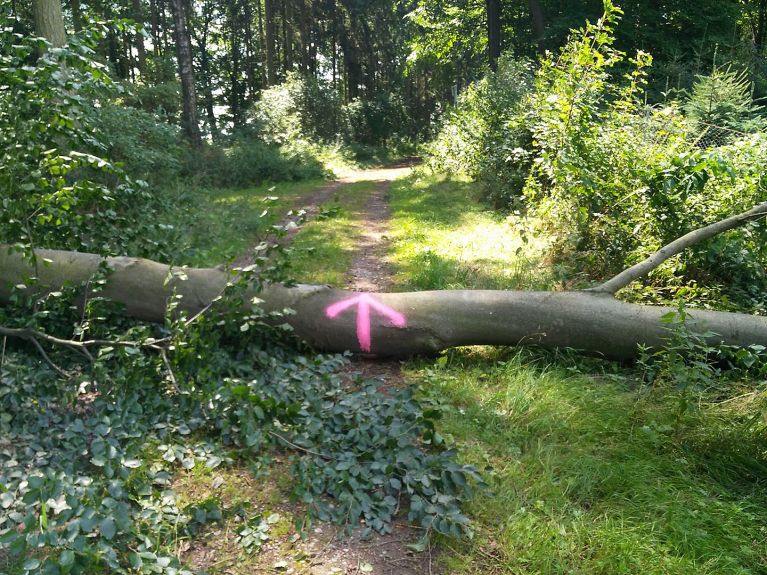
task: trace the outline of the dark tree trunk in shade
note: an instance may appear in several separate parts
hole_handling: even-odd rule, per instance
[[[158,57],[161,53],[161,46],[160,23],[158,12],[157,0],[150,0],[150,20],[152,41],[154,54]]]
[[[146,70],[146,52],[144,42],[144,38],[142,33],[135,33],[135,45],[137,53],[137,66],[142,75]],[[143,8],[141,0],[132,0],[132,6],[133,18],[139,25],[143,26],[145,22]]]
[[[275,5],[274,4],[275,0],[264,0],[265,22],[266,56],[267,80],[267,86],[274,86],[277,82],[275,45],[276,39]]]
[[[172,0],[172,9],[174,24],[174,36],[179,75],[181,80],[183,110],[182,115],[182,121],[184,132],[191,143],[195,146],[201,145],[201,138],[198,121],[196,96],[191,45],[187,22],[184,0]]]
[[[73,25],[75,32],[80,32],[82,29],[82,11],[81,7],[80,0],[70,0],[70,7],[72,14],[73,21]]]
[[[247,81],[247,93],[246,102],[254,102],[258,90],[258,83],[256,77],[256,56],[254,48],[253,35],[253,13],[251,0],[244,0],[244,32],[245,54],[245,69]]]
[[[529,0],[529,6],[532,23],[534,38],[541,53],[545,51],[544,43],[545,27],[545,22],[544,15],[540,0]]]
[[[756,23],[754,27],[754,46],[758,54],[761,54],[764,48],[765,42],[767,35],[767,0],[759,0],[757,11]]]
[[[283,45],[283,70],[286,72],[291,71],[293,67],[292,40],[292,27],[289,20],[289,11],[290,7],[289,0],[282,0],[281,7],[282,11]]]
[[[488,55],[490,67],[493,71],[497,70],[497,62],[501,52],[501,4],[500,0],[486,0],[487,33],[488,41]]]
[[[239,8],[237,0],[230,0],[229,10],[230,58],[230,79],[229,100],[230,108],[235,126],[239,126],[242,122],[240,100],[241,46],[238,32],[240,28]]]

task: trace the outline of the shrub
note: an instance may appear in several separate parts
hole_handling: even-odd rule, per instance
[[[252,139],[240,139],[235,141],[227,148],[208,146],[190,156],[191,165],[188,170],[198,175],[203,184],[221,186],[242,187],[260,184],[265,181],[288,181],[323,177],[327,175],[324,166],[317,158],[313,147],[299,142],[284,146],[279,146]]]
[[[115,161],[123,164],[125,171],[133,177],[149,181],[154,184],[162,185],[180,176],[183,165],[182,157],[189,152],[188,147],[182,139],[179,129],[162,121],[158,116],[140,109],[127,106],[105,105],[97,111],[96,122],[107,144],[107,155]]]
[[[406,135],[403,131],[408,124],[408,115],[402,98],[393,93],[378,94],[370,99],[358,99],[348,104],[345,108],[351,129],[351,139],[354,143],[370,146],[387,146],[391,141]]]
[[[21,249],[41,246],[109,254],[119,253],[164,258],[161,242],[167,231],[154,217],[160,201],[143,183],[132,179],[108,157],[109,145],[99,127],[94,106],[84,106],[83,102],[107,103],[115,94],[114,86],[104,67],[95,60],[95,48],[100,38],[99,30],[90,30],[71,37],[67,46],[56,48],[46,45],[44,40],[20,36],[4,25],[0,14],[0,177],[3,194],[0,215],[0,243],[12,244]],[[61,74],[61,66],[66,66],[67,74]]]
[[[476,179],[481,184],[483,197],[499,208],[507,208],[520,198],[530,166],[531,138],[523,116],[522,104],[531,87],[532,74],[530,64],[525,61],[515,60],[507,55],[500,59],[497,72],[491,72],[482,80],[472,85],[461,95],[456,109],[449,114],[429,151],[433,167],[447,172],[467,175]]]
[[[321,142],[334,142],[348,138],[349,130],[344,111],[337,93],[327,83],[311,78],[303,78],[292,73],[284,83],[263,91],[260,100],[255,104],[252,115],[255,123],[256,130],[265,141],[270,143],[283,144],[298,140],[305,139]]]

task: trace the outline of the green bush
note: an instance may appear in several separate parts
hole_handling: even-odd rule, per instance
[[[105,105],[97,111],[96,122],[107,143],[107,154],[113,161],[120,162],[128,174],[135,178],[139,178],[160,186],[164,185],[180,176],[183,165],[183,157],[189,153],[188,145],[183,141],[178,127],[168,124],[154,114],[143,110],[127,106]]]
[[[206,146],[190,155],[189,171],[194,174],[206,185],[233,187],[243,187],[257,185],[266,181],[289,181],[325,177],[327,173],[323,165],[315,154],[316,150],[310,145],[300,142],[289,145],[279,146],[252,139],[237,139],[227,148],[212,146]]]
[[[596,279],[604,278],[643,258],[674,239],[694,229],[746,209],[765,198],[762,174],[765,149],[761,136],[739,141],[730,146],[704,149],[691,137],[691,124],[676,105],[648,109],[642,102],[645,72],[652,59],[642,52],[630,60],[612,47],[613,30],[621,11],[606,2],[607,12],[599,22],[576,33],[557,56],[544,59],[536,76],[536,92],[529,102],[528,120],[533,134],[535,161],[524,192],[532,213],[556,234],[555,258]],[[757,225],[715,239],[669,261],[654,273],[650,283],[674,289],[696,287],[705,297],[718,291],[717,305],[731,306],[730,297],[749,308],[765,306],[765,226]],[[624,83],[616,82],[617,72],[628,64],[632,65]],[[655,295],[649,299],[668,298]]]
[[[109,158],[109,137],[100,130],[96,109],[105,106],[116,94],[115,87],[104,66],[96,62],[94,49],[101,38],[100,30],[91,30],[72,36],[66,46],[59,48],[47,46],[44,40],[17,35],[3,22],[0,14],[0,157],[0,187],[2,194],[0,216],[0,242],[26,250],[32,247],[60,248],[107,254],[126,254],[165,258],[162,246],[169,230],[155,218],[163,199],[141,182],[133,179]],[[68,73],[60,73],[64,65]]]
[[[346,116],[337,93],[327,83],[311,78],[303,78],[292,73],[285,82],[263,91],[260,100],[255,104],[252,114],[256,131],[264,141],[281,145],[303,139],[319,142],[331,143],[348,139],[349,128]]]
[[[451,173],[464,174],[474,178],[481,184],[483,197],[498,208],[507,208],[520,198],[530,167],[532,141],[523,114],[522,105],[531,88],[532,76],[530,64],[525,61],[515,60],[507,55],[500,59],[497,72],[491,72],[485,78],[469,87],[460,97],[457,107],[447,117],[435,141],[430,147],[430,163],[434,168]]]
[[[392,93],[378,94],[373,99],[357,99],[346,105],[345,109],[351,129],[351,141],[356,144],[361,144],[367,146],[387,146],[394,140],[406,139],[406,127],[408,123],[408,114],[402,98]]]

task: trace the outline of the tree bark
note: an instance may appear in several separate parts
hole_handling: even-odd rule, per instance
[[[33,0],[32,4],[35,29],[37,35],[45,38],[54,47],[60,47],[66,44],[66,32],[64,24],[63,13],[60,0]]]
[[[143,34],[141,32],[137,32],[135,36],[135,44],[137,52],[138,64],[138,69],[141,74],[146,73],[146,53]],[[144,16],[143,8],[141,0],[132,0],[132,6],[133,18],[137,24],[143,27],[145,21]]]
[[[662,248],[643,261],[625,270],[616,276],[590,291],[606,293],[613,295],[634,281],[645,276],[668,259],[682,252],[691,246],[711,238],[722,233],[736,228],[748,222],[767,216],[767,201],[743,213],[736,215],[692,231],[677,239]]]
[[[363,294],[319,286],[284,287],[272,284],[261,292],[246,295],[262,299],[267,310],[293,309],[297,313],[285,317],[297,334],[319,350],[328,352],[367,351],[377,355],[401,357],[433,353],[449,347],[467,345],[538,345],[550,348],[568,347],[618,360],[629,360],[636,356],[638,344],[659,348],[668,336],[668,325],[660,320],[672,308],[645,306],[619,302],[608,294],[589,292],[434,291],[409,293]],[[172,293],[182,296],[180,308],[191,314],[200,312],[222,293],[232,275],[220,269],[184,269],[185,281],[173,275],[169,266],[144,259],[118,257],[105,260],[112,270],[106,286],[98,295],[124,304],[126,315],[148,321],[163,321]],[[7,302],[11,296],[10,286],[24,283],[30,275],[39,278],[35,289],[57,291],[66,284],[85,285],[105,258],[96,255],[48,250],[37,250],[37,267],[18,253],[0,252],[0,303]],[[719,334],[709,338],[710,342],[739,346],[758,344],[767,346],[767,318],[734,313],[692,310],[689,315],[696,321],[691,329]],[[401,316],[401,322],[378,314],[380,305]],[[369,313],[366,321],[361,306],[348,304],[364,295]],[[332,314],[333,304],[346,305],[346,309]],[[366,347],[364,337],[365,321],[369,322]]]
[[[275,9],[274,2],[277,0],[264,0],[265,24],[266,54],[267,82],[267,86],[274,86],[277,82],[275,48],[276,25],[275,20]]]
[[[497,71],[497,62],[501,52],[501,4],[500,0],[486,0],[488,47],[488,54],[490,67],[493,71]]]
[[[545,28],[545,23],[543,10],[539,0],[529,0],[529,6],[532,23],[532,26],[535,40],[541,53],[545,52],[544,40]]]
[[[199,127],[191,45],[188,30],[184,0],[172,0],[175,39],[177,60],[182,89],[183,110],[182,122],[185,133],[192,144],[198,147],[201,143],[201,137]]]
[[[72,14],[73,26],[75,32],[80,32],[82,29],[82,12],[80,2],[80,0],[70,0],[70,7]]]

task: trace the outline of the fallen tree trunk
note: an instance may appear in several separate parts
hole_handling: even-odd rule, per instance
[[[636,305],[616,301],[609,292],[525,292],[468,290],[401,293],[363,294],[319,286],[302,285],[294,287],[271,285],[261,292],[249,294],[262,300],[268,310],[293,309],[297,313],[286,318],[297,334],[321,351],[336,352],[348,350],[391,356],[405,356],[435,352],[453,346],[482,344],[499,345],[537,344],[547,347],[568,347],[621,360],[635,358],[638,344],[659,347],[668,335],[668,325],[660,320],[671,308]],[[182,296],[180,307],[192,314],[199,313],[221,294],[232,276],[220,269],[183,269],[184,280],[166,265],[143,259],[117,257],[105,259],[111,272],[106,287],[98,294],[123,304],[127,315],[149,321],[163,321],[168,303],[174,292]],[[19,253],[0,252],[0,303],[7,302],[13,285],[25,283],[27,277],[37,277],[36,289],[57,290],[68,284],[85,284],[105,260],[98,255],[48,250],[37,250],[37,265],[33,265]],[[696,320],[695,329],[717,333],[713,342],[739,346],[754,344],[767,345],[767,318],[733,313],[693,310],[690,315]]]

